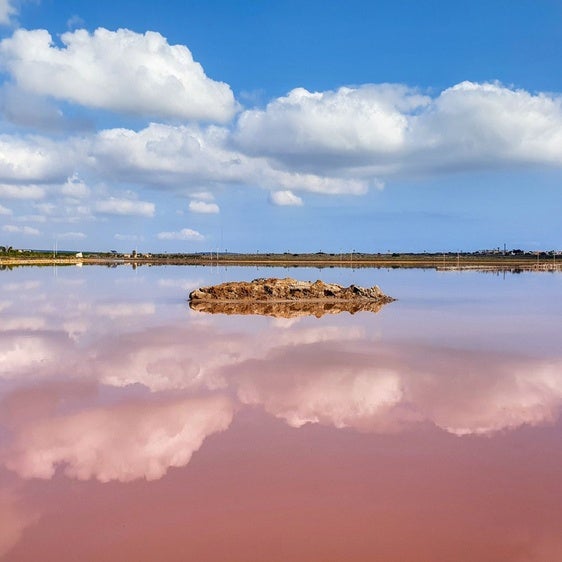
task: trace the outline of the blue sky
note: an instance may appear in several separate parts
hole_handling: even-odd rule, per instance
[[[562,208],[562,3],[553,0],[352,2],[308,1],[170,1],[165,3],[112,1],[0,0],[0,244],[28,248],[65,248],[78,250],[201,251],[411,251],[472,250],[502,246],[529,249],[562,249],[559,215]]]

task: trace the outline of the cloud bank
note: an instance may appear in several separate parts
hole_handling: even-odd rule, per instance
[[[547,166],[560,168],[562,160],[562,103],[560,97],[511,89],[498,84],[480,84],[465,82],[443,91],[435,98],[420,95],[416,90],[394,85],[342,88],[334,92],[313,93],[300,90],[273,101],[264,110],[246,110],[230,127],[152,123],[137,131],[123,128],[105,129],[88,136],[71,136],[57,141],[37,135],[1,135],[0,140],[0,197],[41,197],[41,185],[58,183],[62,194],[85,197],[88,193],[82,182],[67,179],[87,176],[106,184],[124,182],[157,191],[200,192],[214,193],[218,186],[260,187],[271,191],[271,202],[280,205],[299,205],[299,191],[330,195],[358,195],[401,177],[526,166]],[[192,212],[216,213],[219,205],[195,199],[189,206]],[[138,214],[152,215],[149,206]],[[98,210],[112,207],[104,203],[97,206]]]

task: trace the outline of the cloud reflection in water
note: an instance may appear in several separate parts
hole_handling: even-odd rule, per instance
[[[141,478],[152,480],[161,478],[169,468],[186,466],[192,455],[209,435],[227,429],[232,419],[234,407],[228,398],[217,395],[204,398],[191,398],[166,402],[154,401],[147,403],[137,402],[49,417],[19,427],[14,441],[2,453],[3,463],[7,468],[16,471],[22,478],[51,478],[60,464],[66,475],[82,480],[95,478],[103,482],[118,480],[123,482]]]
[[[544,358],[475,349],[458,349],[404,340],[398,342],[381,338],[379,316],[365,315],[284,320],[247,317],[242,319],[217,317],[207,318],[180,308],[180,316],[169,318],[142,293],[136,300],[108,306],[104,291],[88,293],[88,284],[64,284],[67,301],[80,305],[46,309],[45,316],[30,316],[16,301],[0,333],[1,381],[0,408],[25,388],[47,393],[50,385],[60,394],[59,407],[37,411],[32,418],[0,416],[2,441],[0,456],[3,465],[25,478],[51,478],[59,465],[70,478],[108,480],[160,479],[170,467],[185,466],[209,435],[226,430],[239,409],[257,407],[297,429],[307,423],[379,433],[403,431],[428,423],[454,435],[489,435],[502,430],[551,423],[558,418],[562,404],[562,361],[559,357]],[[86,384],[97,390],[90,401],[75,397],[68,389],[77,384]],[[35,291],[39,284],[29,282],[10,295],[25,302],[25,291]],[[19,409],[26,411],[25,403],[34,393],[19,393]],[[176,290],[177,283],[157,283],[161,290]]]

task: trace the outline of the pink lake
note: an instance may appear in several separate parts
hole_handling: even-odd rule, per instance
[[[13,561],[123,561],[296,561],[537,562],[562,560],[562,275],[551,273],[492,274],[417,270],[146,267],[124,267],[26,268],[0,271],[0,559]],[[257,316],[211,315],[190,310],[186,302],[188,291],[200,285],[268,276],[379,286],[398,300],[378,312],[284,319]]]

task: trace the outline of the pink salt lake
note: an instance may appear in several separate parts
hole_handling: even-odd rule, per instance
[[[275,562],[296,561],[537,562],[562,560],[562,345],[562,275],[545,273],[493,274],[412,270],[278,270],[144,267],[137,269],[76,268],[22,268],[0,272],[0,559],[12,561],[136,560]],[[286,320],[266,317],[211,315],[190,310],[185,300],[190,289],[227,280],[290,275],[302,279],[379,286],[398,300],[379,311]]]

